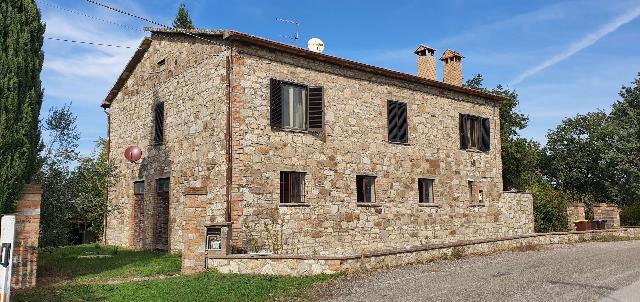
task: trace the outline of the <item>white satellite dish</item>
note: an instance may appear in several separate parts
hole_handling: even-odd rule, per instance
[[[308,49],[315,52],[322,53],[324,49],[324,42],[321,40],[317,38],[311,38],[308,42]]]

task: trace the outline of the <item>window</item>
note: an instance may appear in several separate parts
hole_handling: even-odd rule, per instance
[[[471,203],[475,202],[474,201],[473,196],[474,182],[470,180],[468,182],[468,201]]]
[[[390,100],[389,99],[387,103],[388,123],[388,141],[392,143],[408,143],[408,133],[407,110],[407,103]]]
[[[483,203],[484,201],[484,195],[483,190],[479,190],[478,193],[478,201],[479,203]]]
[[[157,144],[162,144],[164,140],[164,102],[160,102],[155,105],[154,114],[154,143]]]
[[[221,250],[222,248],[222,237],[221,228],[217,227],[207,227],[206,230],[206,250]]]
[[[280,203],[304,203],[304,195],[305,185],[304,181],[305,177],[305,172],[295,172],[282,171],[280,174]]]
[[[419,203],[434,203],[434,199],[433,188],[434,180],[432,179],[420,178],[419,180],[418,178],[419,199]]]
[[[159,61],[158,60],[157,67],[158,65],[158,70],[160,71],[164,71],[165,69],[166,61],[167,60],[163,59]]]
[[[357,197],[357,202],[364,203],[375,203],[375,182],[376,176],[356,175]]]
[[[460,114],[460,143],[461,149],[474,149],[482,151],[490,151],[490,123],[489,119],[465,114]]]
[[[275,128],[297,130],[322,131],[324,122],[323,108],[324,108],[323,87],[314,87],[271,79],[270,86],[270,112],[271,126]]]
[[[156,186],[156,192],[161,193],[165,193],[169,192],[169,187],[170,183],[169,182],[169,178],[160,178],[162,179],[157,179]]]
[[[145,190],[144,189],[144,181],[135,181],[134,184],[134,194],[136,195],[140,195],[144,194]]]

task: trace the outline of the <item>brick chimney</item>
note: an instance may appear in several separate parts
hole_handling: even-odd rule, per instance
[[[440,60],[444,62],[444,73],[443,82],[448,84],[460,86],[462,85],[462,65],[461,60],[463,56],[457,52],[453,50],[446,50],[443,54]]]
[[[436,80],[436,66],[435,53],[436,49],[430,47],[424,44],[420,44],[414,52],[418,57],[417,66],[418,64],[418,77],[424,78],[432,80]]]

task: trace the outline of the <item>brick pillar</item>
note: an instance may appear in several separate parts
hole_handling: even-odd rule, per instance
[[[579,220],[584,220],[586,216],[585,215],[585,205],[582,203],[574,203],[576,204],[569,205],[567,208],[567,226],[569,231],[575,231],[576,227],[575,226],[574,221]]]
[[[13,289],[29,288],[36,286],[36,280],[38,249],[38,244],[40,225],[40,207],[42,190],[41,186],[37,185],[27,184],[24,189],[22,195],[18,201],[15,215],[16,219],[15,243],[13,254],[13,265],[11,285]]]
[[[593,206],[593,212],[594,220],[607,220],[606,225],[606,229],[612,229],[619,228],[620,226],[619,210],[617,206],[613,204],[602,203],[598,203]]]

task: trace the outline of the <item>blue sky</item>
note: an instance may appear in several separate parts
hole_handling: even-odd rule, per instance
[[[546,132],[567,117],[599,109],[607,110],[618,97],[620,86],[629,84],[640,71],[640,1],[619,0],[613,1],[587,0],[571,1],[329,1],[208,1],[184,0],[196,27],[211,29],[232,29],[287,43],[294,43],[283,36],[294,33],[291,25],[276,21],[276,17],[301,21],[299,46],[304,46],[310,37],[320,37],[325,43],[325,53],[411,74],[416,74],[416,58],[412,52],[418,44],[425,43],[439,50],[437,56],[447,49],[455,49],[464,55],[463,76],[468,79],[478,72],[485,77],[485,86],[490,87],[501,84],[518,91],[521,103],[518,110],[530,117],[529,127],[521,134],[544,143]],[[43,114],[47,113],[50,107],[70,103],[78,118],[81,153],[88,154],[98,136],[106,137],[106,117],[99,105],[115,81],[144,35],[141,29],[151,25],[139,20],[115,13],[81,0],[38,0],[38,4],[47,25],[46,37],[131,46],[131,49],[88,46],[45,39],[45,62],[42,77],[45,94]],[[145,1],[108,0],[103,2],[165,24],[171,24],[180,2],[167,0]],[[61,8],[88,15],[108,22],[93,19],[66,11]],[[438,79],[442,77],[442,66],[438,65]]]

